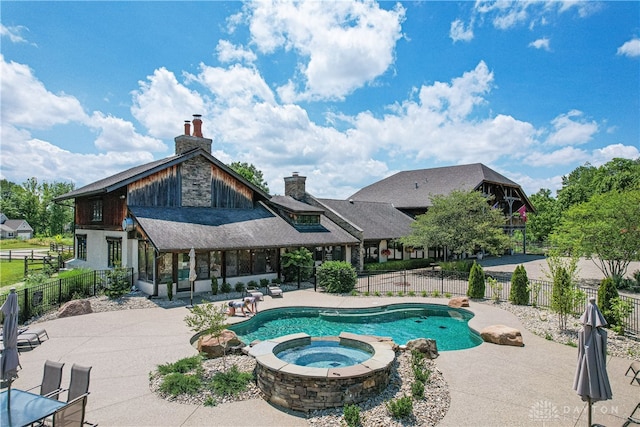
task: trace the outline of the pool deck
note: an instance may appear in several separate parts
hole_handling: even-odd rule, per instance
[[[19,358],[23,368],[13,386],[22,389],[37,385],[41,381],[44,362],[48,359],[66,362],[62,385],[68,385],[71,364],[76,363],[93,367],[87,411],[87,421],[107,426],[307,426],[304,415],[285,412],[260,399],[208,407],[166,402],[149,390],[149,374],[158,365],[196,354],[189,341],[192,335],[183,320],[189,311],[185,307],[169,308],[160,308],[106,312],[53,320],[37,325],[46,329],[50,338],[32,351],[23,352]],[[525,347],[509,347],[485,343],[475,348],[441,353],[436,362],[448,382],[451,395],[451,406],[440,426],[571,426],[587,424],[586,403],[582,402],[572,389],[578,349],[549,341],[528,332],[513,314],[487,304],[472,303],[471,311],[476,314],[469,324],[478,331],[487,325],[502,324],[517,328],[522,332]],[[609,426],[621,426],[640,400],[640,386],[629,384],[630,378],[624,375],[631,361],[609,356],[607,366],[614,399],[593,404],[593,422]],[[339,297],[307,290],[285,292],[283,299],[266,296],[259,309],[300,305],[330,307],[368,307],[404,302],[448,303],[445,298],[399,297]]]

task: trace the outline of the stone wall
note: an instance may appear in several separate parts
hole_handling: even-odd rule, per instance
[[[181,198],[183,207],[210,207],[212,202],[211,195],[211,167],[209,162],[201,156],[197,156],[184,162],[181,166]]]
[[[355,404],[377,395],[383,391],[389,383],[391,374],[391,364],[381,369],[359,376],[349,376],[342,378],[313,377],[275,370],[258,363],[256,367],[256,373],[258,385],[270,402],[277,405],[294,410],[307,412],[314,410],[336,407],[341,407],[347,404]]]

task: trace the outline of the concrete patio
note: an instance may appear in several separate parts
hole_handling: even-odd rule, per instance
[[[46,329],[51,338],[35,349],[21,354],[22,371],[13,386],[26,389],[40,383],[44,362],[48,359],[66,362],[63,385],[68,384],[70,367],[74,363],[92,366],[87,419],[102,426],[303,426],[308,425],[303,414],[288,413],[261,400],[252,400],[209,407],[172,403],[159,398],[149,390],[149,374],[158,365],[196,354],[189,341],[192,334],[183,321],[189,310],[184,307],[114,311],[53,320],[37,325]],[[472,349],[441,353],[436,362],[448,382],[451,395],[451,407],[440,425],[445,426],[570,426],[587,424],[586,403],[582,402],[572,389],[578,349],[545,340],[526,331],[515,316],[499,308],[472,302],[471,310],[476,314],[469,325],[478,331],[488,324],[504,324],[522,330],[525,347],[508,347],[485,343]],[[640,399],[640,387],[631,385],[625,373],[631,361],[611,356],[608,361],[608,372],[613,392],[613,400],[593,404],[593,422],[609,426],[621,426]],[[426,302],[446,304],[445,298],[397,297],[338,297],[308,290],[286,292],[284,298],[266,297],[259,310],[297,305],[335,307],[367,307],[398,302]]]

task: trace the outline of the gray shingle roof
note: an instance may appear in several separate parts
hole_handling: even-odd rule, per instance
[[[468,191],[476,189],[484,182],[499,184],[510,187],[520,188],[518,184],[480,163],[473,164],[407,171],[400,172],[368,186],[349,197],[355,201],[382,201],[390,203],[395,207],[400,209],[419,208],[431,206],[430,195],[447,195],[455,190]]]
[[[365,240],[370,240],[393,239],[410,234],[411,230],[410,224],[414,221],[412,218],[395,208],[390,203],[377,202],[355,201],[328,199],[317,199],[319,202],[328,207],[359,228],[363,230],[363,236]]]
[[[326,232],[299,232],[283,219],[260,204],[254,209],[175,208],[165,208],[133,206],[129,208],[135,219],[159,251],[176,251],[187,250],[193,247],[197,249],[239,249],[317,245],[341,245],[358,243],[356,239],[325,217],[321,217],[321,223]]]
[[[301,213],[313,213],[317,214],[323,212],[323,209],[301,202],[289,196],[278,196],[272,196],[269,200],[270,203],[277,205],[286,209],[292,212]]]

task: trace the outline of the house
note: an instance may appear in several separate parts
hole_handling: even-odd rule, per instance
[[[472,190],[479,191],[489,199],[493,207],[502,210],[509,220],[505,227],[505,231],[511,234],[517,230],[522,230],[524,242],[526,242],[525,225],[527,212],[535,212],[534,208],[521,187],[516,183],[484,165],[480,163],[470,164],[399,172],[391,176],[370,185],[353,194],[349,199],[356,203],[371,202],[381,202],[390,203],[396,208],[412,218],[424,213],[432,206],[431,197],[437,195],[446,196],[455,190],[466,191]],[[442,248],[431,248],[427,256],[434,258],[443,257]],[[390,245],[393,255],[401,251],[401,245],[392,241]]]
[[[27,221],[22,219],[9,219],[2,213],[0,213],[0,239],[18,239],[25,240],[33,238],[34,231]]]
[[[75,212],[75,258],[70,265],[100,269],[119,266],[135,268],[137,287],[149,295],[166,295],[168,286],[175,284],[177,292],[189,291],[190,249],[195,249],[197,278],[194,286],[196,292],[210,291],[212,277],[231,284],[279,277],[281,257],[285,251],[306,247],[313,251],[332,254],[333,259],[350,260],[352,248],[357,248],[360,241],[323,214],[323,210],[290,200],[274,199],[211,155],[212,140],[202,136],[202,119],[194,114],[192,135],[190,121],[184,124],[184,134],[175,138],[175,155],[130,169],[62,195],[55,201],[74,200]]]

